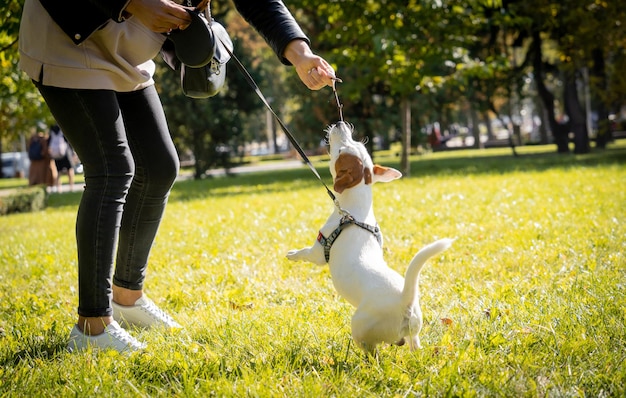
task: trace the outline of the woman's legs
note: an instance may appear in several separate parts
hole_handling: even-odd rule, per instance
[[[121,223],[119,242],[117,253],[116,266],[113,282],[115,286],[138,292],[142,291],[149,254],[162,218],[170,190],[178,174],[179,163],[176,151],[170,136],[163,110],[156,90],[152,86],[142,91],[118,94],[117,96],[125,125],[128,142],[135,164],[135,173],[127,196]],[[133,304],[121,302],[114,296],[115,301],[124,305]]]
[[[111,300],[113,296],[111,278],[116,246],[119,250],[115,281],[122,289],[115,289],[119,295],[128,289],[141,296],[148,255],[161,219],[169,191],[178,172],[178,159],[166,126],[163,110],[154,87],[135,92],[122,94],[104,90],[85,90],[63,89],[37,85],[58,123],[83,163],[85,176],[85,189],[79,208],[76,227],[79,269],[79,327],[90,326],[88,331],[95,335],[111,321]]]

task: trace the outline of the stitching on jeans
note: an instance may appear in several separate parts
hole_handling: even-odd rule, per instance
[[[91,124],[91,129],[96,133],[95,135],[99,138],[99,131],[94,121],[94,117],[89,107],[85,105],[85,102],[81,91],[75,91],[71,92],[76,96],[77,101],[81,106]],[[101,223],[97,221],[96,226],[94,248],[96,254],[94,259],[96,267],[104,266],[102,259],[98,255],[102,249],[100,236],[101,232]],[[97,138],[96,142],[100,153],[103,160],[106,172],[108,177],[109,171],[108,160],[102,145],[101,140]],[[100,196],[97,208],[98,213],[96,219],[99,220],[102,216],[102,212],[104,199]],[[104,193],[107,191],[109,182],[107,177],[103,189]],[[107,308],[107,312],[112,312],[110,305]],[[110,265],[110,272],[115,264]],[[85,182],[87,183],[87,178]]]
[[[129,135],[127,130],[126,137],[131,150],[135,165],[135,171],[129,192],[133,187],[133,183],[136,183],[136,179],[139,169],[141,172],[142,182],[137,194],[137,207],[145,210],[144,207],[152,178],[149,168],[145,166],[146,160],[145,151],[141,151],[141,142],[137,141],[132,133]],[[143,212],[134,212],[131,219],[129,234],[129,249],[125,260],[127,265],[132,264],[135,258],[133,249],[136,245],[138,227],[139,221]],[[149,102],[149,96],[155,94],[147,91],[151,87],[146,88],[135,92],[122,94],[126,98],[133,98],[140,97],[144,102]],[[130,279],[130,274],[124,276],[126,280]],[[148,265],[143,263],[142,268]],[[127,271],[130,272],[130,268],[126,267]],[[139,168],[137,167],[138,163],[142,166]],[[136,162],[138,158],[141,162]],[[132,151],[133,146],[136,150]],[[140,283],[142,285],[143,279]]]
[[[138,150],[134,152],[132,149],[133,147],[138,148],[140,147],[139,143],[135,141],[135,137],[126,131],[126,137],[129,145],[135,165],[135,169],[128,193],[127,198],[134,186],[136,186],[136,178],[138,170],[137,156],[141,158],[142,171],[143,181],[138,193],[137,208],[143,209],[149,177],[147,168],[143,166],[145,163],[145,159],[143,155],[143,151]],[[126,270],[129,274],[125,275],[126,282],[130,277],[130,267],[127,265],[132,264],[134,257],[134,249],[136,242],[139,218],[141,218],[141,213],[139,210],[132,215],[129,234],[129,241],[128,252],[126,256]],[[140,92],[134,92],[132,93],[125,93],[124,97],[136,96]],[[142,96],[145,96],[145,91],[141,89]],[[120,110],[123,108],[120,105]]]

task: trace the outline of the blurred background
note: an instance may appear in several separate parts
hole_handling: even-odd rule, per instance
[[[313,50],[331,62],[343,82],[337,85],[345,120],[355,125],[357,138],[367,138],[370,152],[396,147],[406,173],[410,154],[432,151],[510,146],[514,155],[516,145],[552,144],[556,152],[588,153],[626,135],[626,96],[626,10],[616,1],[590,0],[527,0],[341,1],[290,0],[285,2],[311,40]],[[156,80],[183,166],[190,168],[194,178],[204,178],[209,170],[243,163],[253,155],[276,160],[297,157],[284,135],[231,61],[228,65],[227,87],[214,98],[199,100],[184,97],[180,88],[180,77],[157,56],[158,69]],[[235,51],[275,109],[310,155],[324,154],[324,128],[340,118],[332,89],[311,92],[300,82],[292,68],[283,66],[258,34],[237,13],[231,1],[213,0],[211,6],[214,18],[225,25],[234,42]],[[23,0],[6,0],[0,4],[0,147],[3,177],[13,177],[27,170],[26,144],[31,135],[55,123],[34,86],[17,67],[19,21]]]

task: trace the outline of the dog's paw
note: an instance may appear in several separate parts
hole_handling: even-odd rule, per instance
[[[311,252],[310,248],[305,248],[301,249],[293,249],[288,252],[286,257],[290,260],[293,261],[311,261],[310,256],[311,258],[310,252]]]
[[[322,265],[326,263],[323,253],[323,251],[312,248],[304,248],[299,250],[295,249],[289,251],[286,256],[289,260],[294,261],[305,261],[313,263],[318,265]]]
[[[289,260],[294,261],[299,261],[300,259],[299,255],[302,250],[293,249],[288,252],[286,256]]]

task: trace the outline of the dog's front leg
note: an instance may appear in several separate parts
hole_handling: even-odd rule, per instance
[[[305,248],[299,250],[295,249],[288,251],[287,258],[292,261],[307,261],[313,263],[317,265],[325,265],[326,263],[323,247],[317,241],[311,247]]]

